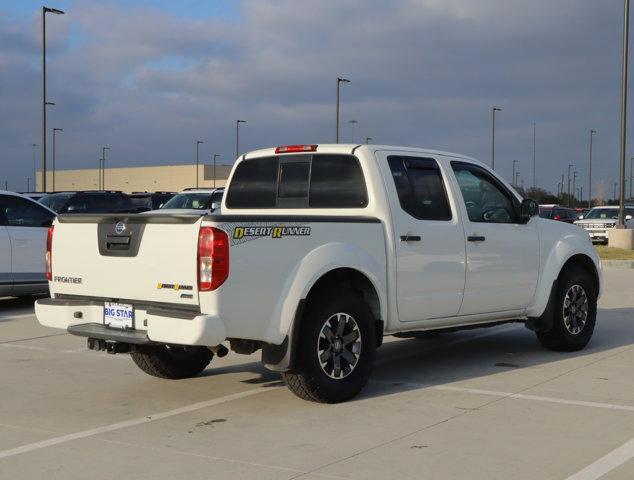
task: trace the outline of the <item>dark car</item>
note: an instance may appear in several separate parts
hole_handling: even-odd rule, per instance
[[[575,209],[565,207],[557,205],[540,205],[539,210],[539,217],[545,218],[572,224],[577,218],[577,213]]]
[[[132,192],[129,196],[136,210],[140,212],[159,209],[164,204],[172,198],[177,193],[173,192]]]
[[[40,199],[41,204],[60,214],[91,213],[135,213],[135,208],[129,196],[119,191],[81,191],[79,192],[60,192],[47,195]]]

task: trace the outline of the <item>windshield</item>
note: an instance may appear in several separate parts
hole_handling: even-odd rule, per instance
[[[45,206],[58,213],[62,210],[67,203],[70,198],[75,194],[71,193],[60,193],[58,194],[54,194],[46,195],[39,200],[39,204],[40,203]]]
[[[212,192],[204,192],[202,193],[184,193],[178,194],[172,198],[163,205],[162,209],[199,209],[197,210],[209,209],[211,204]]]
[[[539,211],[539,216],[542,218],[552,219],[553,217],[553,209],[547,208],[540,208]]]
[[[592,208],[584,217],[584,219],[600,219],[617,220],[619,215],[619,208]],[[625,208],[625,215],[634,215],[634,208]]]

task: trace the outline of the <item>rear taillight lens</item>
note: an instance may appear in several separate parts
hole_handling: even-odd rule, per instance
[[[210,291],[216,289],[225,282],[229,274],[229,239],[227,234],[222,230],[212,227],[201,227],[199,234],[197,262],[198,268],[198,287],[199,291]]]
[[[560,215],[556,215],[552,218],[555,220],[560,220],[561,218],[561,216]]]
[[[47,280],[52,281],[52,242],[53,238],[54,226],[50,226],[48,230],[46,245],[45,263],[45,267],[46,275]]]

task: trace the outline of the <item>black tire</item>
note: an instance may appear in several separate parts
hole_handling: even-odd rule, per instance
[[[206,347],[187,347],[160,345],[146,348],[140,351],[132,352],[131,356],[135,364],[146,373],[156,377],[168,379],[178,379],[192,377],[197,375],[203,371],[209,364],[213,357],[213,353]]]
[[[557,289],[553,292],[556,296],[553,305],[553,329],[543,332],[536,332],[537,337],[542,345],[548,349],[558,351],[577,351],[583,349],[591,339],[595,327],[597,308],[597,296],[593,279],[587,271],[577,267],[571,267],[562,273],[558,281]],[[583,304],[583,296],[577,287],[581,287],[587,301],[587,313],[585,317],[585,323],[581,321],[583,314],[578,318],[569,319],[577,312],[583,312],[583,308],[577,306]],[[579,300],[573,301],[574,307],[565,307],[566,295],[572,295],[568,298],[578,298]]]
[[[368,381],[375,359],[377,341],[375,321],[368,306],[359,295],[352,291],[343,289],[324,293],[312,299],[302,320],[300,333],[297,342],[295,367],[293,371],[283,373],[283,377],[289,389],[300,398],[321,403],[338,403],[351,399],[359,393]],[[323,368],[318,354],[319,348],[325,348],[331,353]],[[322,335],[328,324],[335,329],[331,340]],[[338,325],[343,322],[343,332],[338,332],[334,326]],[[348,362],[345,358],[356,358],[354,364]],[[349,344],[343,342],[356,336]],[[336,369],[335,360],[339,365],[339,373]],[[329,355],[324,350],[323,355]]]

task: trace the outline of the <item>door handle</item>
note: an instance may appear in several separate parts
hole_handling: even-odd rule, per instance
[[[421,241],[421,236],[415,235],[401,235],[400,238],[400,240],[406,242],[417,241]]]
[[[483,236],[468,236],[467,239],[470,242],[481,242],[485,241],[485,237]]]

